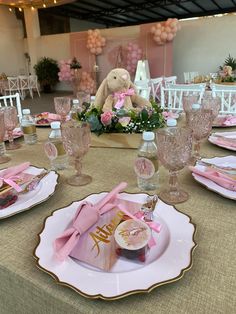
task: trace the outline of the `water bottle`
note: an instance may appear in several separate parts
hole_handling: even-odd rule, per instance
[[[155,140],[155,134],[152,132],[143,132],[142,141],[138,150],[138,156],[135,162],[134,170],[135,170],[137,177],[137,183],[139,188],[143,191],[153,190],[157,190],[159,186],[159,171],[158,167],[157,146]]]
[[[167,119],[166,123],[167,127],[165,128],[166,132],[170,132],[171,134],[171,129],[175,128],[176,126],[177,128],[177,120],[173,118],[168,118],[170,119]]]
[[[23,109],[22,114],[23,112],[23,115],[21,121],[21,125],[22,131],[24,135],[24,139],[25,143],[31,145],[31,144],[35,144],[37,141],[36,127],[35,123],[35,119],[31,116],[30,111],[30,109]]]
[[[51,126],[51,131],[49,135],[48,141],[45,143],[44,148],[47,155],[50,160],[52,170],[62,170],[67,168],[68,166],[68,157],[63,145],[61,134],[60,123],[59,121],[55,121],[50,124]]]
[[[80,110],[80,106],[79,101],[78,99],[73,99],[72,101],[72,105],[70,113],[70,118],[73,120],[77,120],[77,115]]]

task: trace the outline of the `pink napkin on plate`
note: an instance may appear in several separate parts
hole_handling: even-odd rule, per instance
[[[117,202],[116,202],[118,194],[122,191],[127,187],[127,183],[123,182],[117,186],[102,199],[98,203],[94,204],[85,201],[81,203],[77,210],[72,222],[68,228],[54,241],[54,247],[56,254],[59,259],[63,261],[71,252],[77,243],[80,238],[80,236],[84,233],[91,227],[99,220],[100,216],[117,206]]]
[[[16,179],[18,179],[18,176],[25,170],[29,168],[30,164],[29,162],[26,162],[19,165],[11,167],[8,168],[0,171],[0,188],[4,183],[4,182],[8,184],[14,188],[18,191],[21,191],[21,189],[15,182]]]
[[[205,168],[204,170],[201,170],[195,167],[191,166],[189,167],[190,171],[191,171],[196,174],[204,177],[229,190],[236,191],[236,180],[233,179],[225,174],[222,173],[217,171],[214,169]]]
[[[223,138],[224,137],[220,138],[213,138],[213,142],[218,145],[227,146],[227,147],[236,148],[236,139],[227,138]]]
[[[235,125],[236,123],[236,116],[230,116],[226,117],[226,118],[223,123],[223,125],[230,126],[231,125]]]

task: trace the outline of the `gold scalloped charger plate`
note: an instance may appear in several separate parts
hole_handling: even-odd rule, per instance
[[[45,201],[51,197],[54,193],[58,182],[59,174],[54,171],[50,171],[46,176],[42,178],[36,188],[33,190],[24,194],[20,194],[16,202],[6,208],[0,210],[0,219],[4,219],[30,209],[39,204]],[[33,166],[31,166],[26,170],[24,172],[36,175],[39,175],[46,168],[40,168]]]
[[[120,257],[109,272],[103,271],[90,266],[75,259],[69,257],[62,263],[55,258],[53,247],[53,242],[66,228],[73,218],[80,203],[85,200],[95,203],[105,196],[106,192],[97,194],[91,194],[84,199],[73,203],[66,207],[58,209],[45,219],[43,228],[39,235],[38,243],[35,249],[34,253],[39,269],[49,274],[59,283],[71,288],[83,296],[92,299],[116,300],[137,293],[147,293],[159,286],[176,281],[183,277],[184,273],[191,268],[193,251],[196,246],[194,238],[196,227],[189,216],[179,211],[171,205],[168,205],[160,200],[157,203],[154,213],[155,220],[161,223],[162,229],[159,234],[155,234],[157,245],[151,248],[146,259],[145,263],[136,262]],[[146,201],[147,194],[137,194],[121,193],[120,197],[127,200],[143,203]]]

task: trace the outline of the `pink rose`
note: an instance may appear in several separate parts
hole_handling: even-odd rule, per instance
[[[101,114],[101,120],[102,124],[106,126],[110,125],[112,120],[113,114],[111,111],[107,111]]]
[[[123,117],[119,119],[119,123],[124,127],[126,127],[129,123],[131,119],[130,117]]]

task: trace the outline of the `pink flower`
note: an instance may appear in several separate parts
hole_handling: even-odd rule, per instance
[[[119,119],[119,123],[124,127],[126,127],[129,123],[131,119],[130,117],[123,117]]]
[[[101,114],[101,120],[102,124],[106,126],[110,125],[112,120],[113,114],[111,111],[107,111]]]

